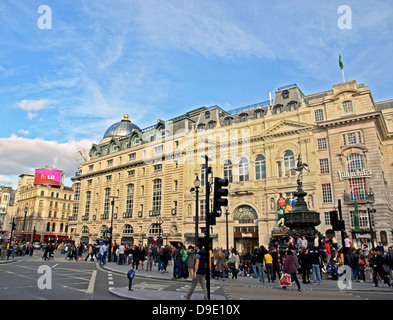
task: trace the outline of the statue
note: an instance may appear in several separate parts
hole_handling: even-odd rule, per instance
[[[302,162],[301,157],[300,153],[298,156],[297,165],[296,169],[291,169],[299,172],[298,177],[298,181],[300,181],[300,177],[302,176],[303,172],[303,170],[307,170],[305,171],[310,172],[309,167],[308,169],[308,164]]]

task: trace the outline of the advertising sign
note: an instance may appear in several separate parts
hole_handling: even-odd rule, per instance
[[[59,186],[61,185],[62,171],[56,170],[40,169],[36,169],[35,171],[35,175],[34,184],[42,184]]]

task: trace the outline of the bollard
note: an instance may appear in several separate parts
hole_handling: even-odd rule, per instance
[[[135,271],[132,269],[130,269],[127,274],[127,276],[129,280],[129,289],[127,290],[132,291],[133,291],[132,288],[132,282],[135,275]]]

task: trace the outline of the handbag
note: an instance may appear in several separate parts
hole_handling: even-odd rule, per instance
[[[358,264],[362,266],[365,265],[365,261],[361,258],[359,258],[358,263]]]
[[[283,273],[282,274],[282,275],[279,282],[280,282],[280,286],[283,287],[291,286],[291,276],[289,274]]]

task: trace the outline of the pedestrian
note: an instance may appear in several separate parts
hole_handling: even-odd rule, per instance
[[[187,259],[187,251],[185,245],[183,245],[182,248],[182,259],[181,257],[182,265],[182,272],[181,274],[184,279],[186,279],[188,276]]]
[[[371,251],[371,256],[369,262],[371,268],[372,266],[373,273],[373,277],[374,287],[378,287],[378,275],[384,282],[386,284],[390,287],[391,287],[391,285],[384,271],[382,266],[384,262],[383,256],[381,254],[375,247]]]
[[[188,248],[187,253],[187,260],[186,262],[188,270],[188,276],[187,281],[192,281],[193,276],[194,272],[194,268],[195,250],[194,248],[191,244]]]
[[[118,248],[117,247],[118,263],[119,265],[123,265],[124,261],[125,248],[122,242]]]
[[[100,259],[99,266],[101,267],[105,265],[106,265],[106,258],[107,248],[105,244],[101,244],[99,251]]]
[[[321,264],[320,260],[320,256],[318,250],[319,249],[314,249],[314,251],[310,252],[309,257],[313,276],[314,284],[318,284],[317,283],[321,284],[323,283],[322,281],[320,269],[320,264]]]
[[[184,245],[180,242],[178,242],[177,246],[173,253],[174,264],[173,267],[173,278],[176,279],[180,279],[181,277],[182,271],[181,273],[182,267],[182,245]]]
[[[215,265],[216,273],[216,278],[218,281],[220,272],[222,272],[223,277],[223,281],[225,281],[225,277],[226,263],[223,252],[222,248],[220,248],[217,254],[216,267]]]
[[[349,262],[348,264],[351,268],[351,279],[352,281],[356,280],[357,274],[358,276],[359,264],[359,254],[358,254],[356,249],[353,249],[349,257]]]
[[[311,267],[309,257],[309,251],[307,248],[303,247],[302,248],[299,253],[298,263],[300,264],[300,267],[302,275],[302,282],[305,284],[309,284],[310,282],[310,269]]]
[[[237,277],[238,269],[240,265],[240,259],[235,249],[232,249],[230,258],[228,260],[228,267],[231,271],[232,275],[232,280],[234,280],[234,277],[237,281]]]
[[[138,270],[140,261],[140,256],[141,254],[139,246],[135,245],[134,248],[133,263],[132,268],[136,270]]]
[[[286,257],[284,262],[283,271],[284,272],[290,274],[291,278],[291,280],[296,282],[298,289],[298,291],[301,291],[301,289],[299,281],[297,277],[297,273],[298,265],[296,260],[294,256],[293,255],[292,250],[288,249],[286,253]]]
[[[264,268],[265,270],[265,263],[264,256],[267,252],[266,248],[262,245],[258,248],[258,249],[256,253],[256,264],[258,272],[259,278],[259,282],[264,283],[265,281]]]
[[[271,254],[270,255],[271,250],[264,255],[264,257],[265,263],[268,280],[269,283],[271,280],[272,284],[274,281],[273,264],[273,258]]]
[[[152,271],[153,262],[154,254],[154,248],[152,244],[149,244],[149,245],[146,250],[147,250],[146,255],[147,253],[147,262],[146,271]]]
[[[207,292],[205,276],[206,276],[207,260],[207,254],[203,247],[201,243],[198,243],[197,248],[197,252],[195,255],[195,259],[193,279],[192,278],[191,286],[187,294],[186,299],[190,300],[191,296],[193,293],[198,283],[200,283],[203,291],[204,296],[204,300],[208,300]]]

